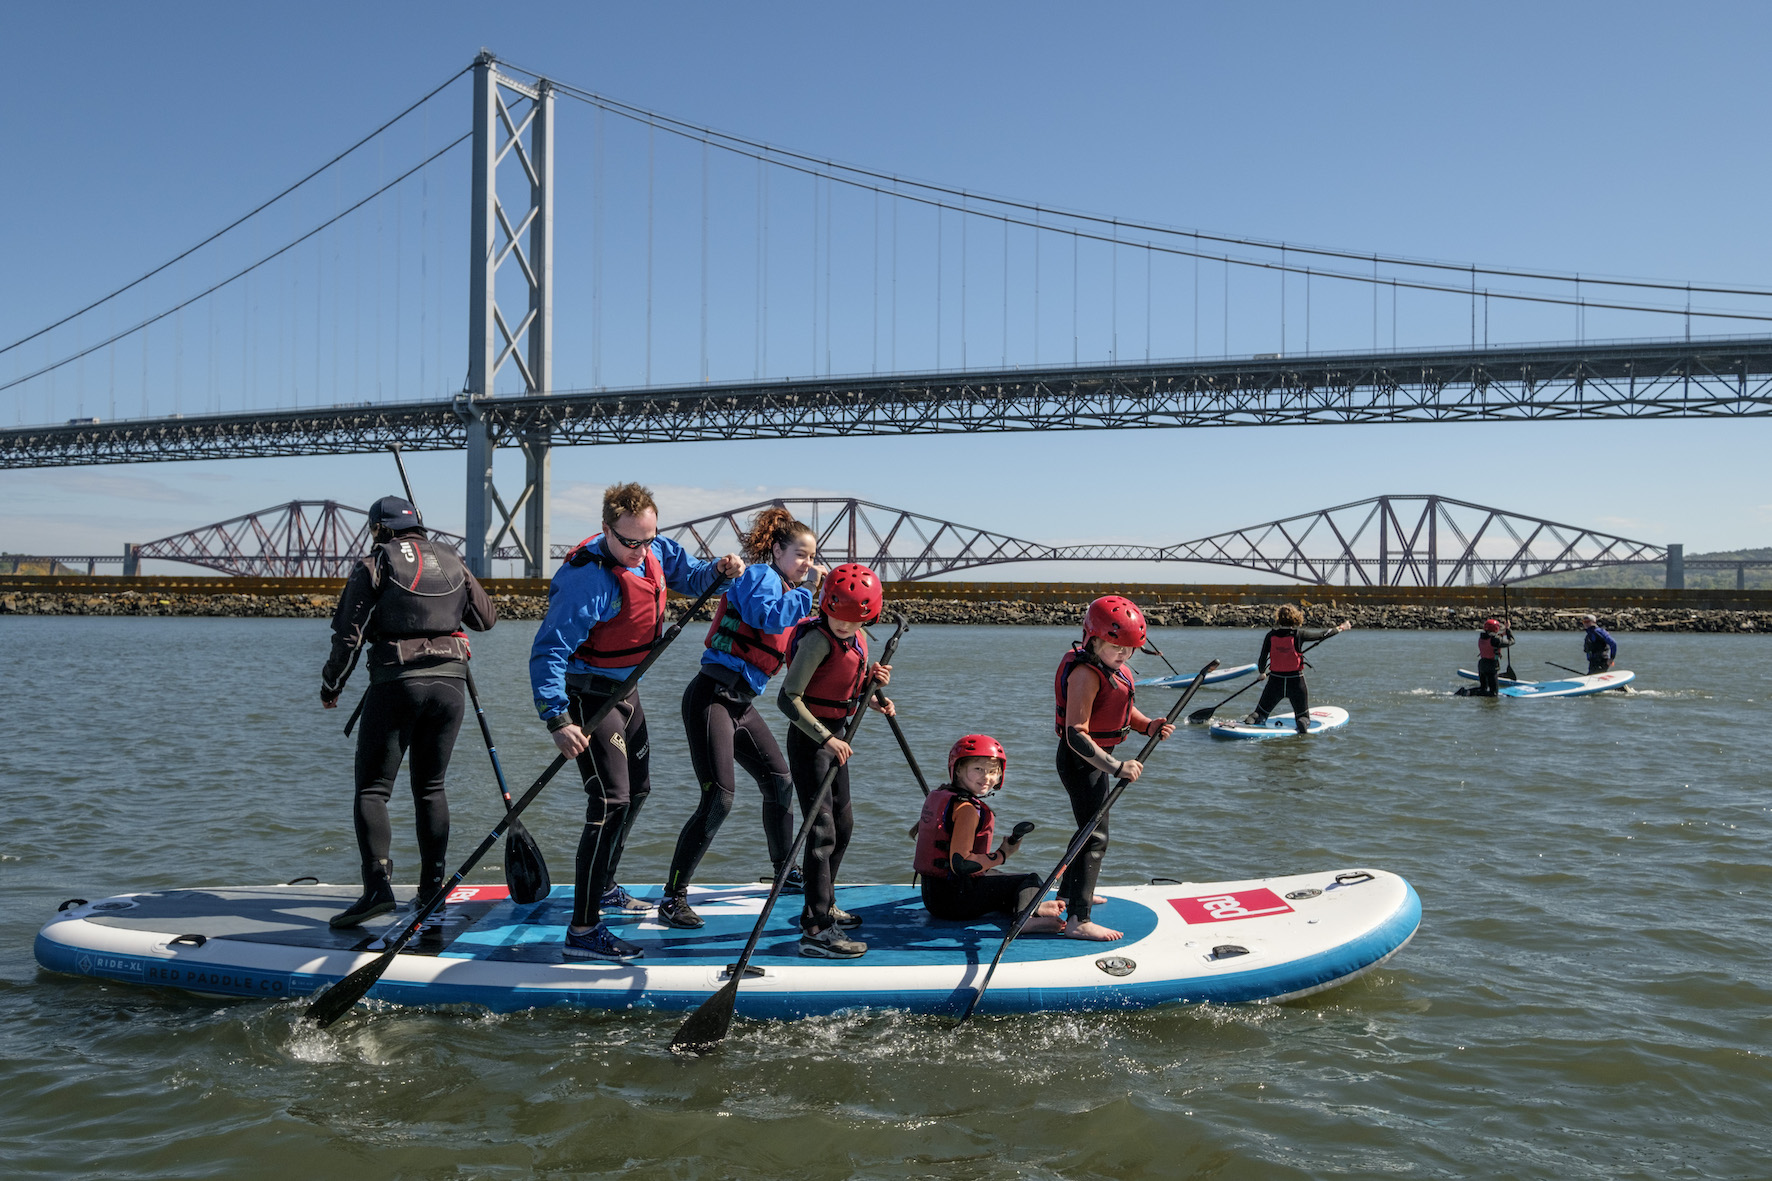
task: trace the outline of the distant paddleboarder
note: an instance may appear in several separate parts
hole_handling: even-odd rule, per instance
[[[1337,627],[1321,629],[1305,629],[1303,612],[1295,605],[1285,604],[1277,608],[1275,615],[1276,626],[1265,635],[1257,661],[1258,677],[1267,679],[1256,708],[1242,720],[1247,725],[1261,725],[1281,698],[1285,697],[1293,707],[1296,729],[1299,734],[1309,733],[1309,692],[1302,672],[1309,664],[1303,659],[1302,650],[1305,644],[1326,639],[1351,627],[1351,622],[1344,621]]]
[[[1582,622],[1585,629],[1583,648],[1587,661],[1587,674],[1593,675],[1610,671],[1616,659],[1617,644],[1607,631],[1599,625],[1597,618],[1594,614],[1589,613],[1582,616]]]
[[[1503,650],[1513,645],[1514,637],[1510,627],[1501,621],[1492,618],[1485,620],[1478,638],[1478,687],[1468,695],[1492,697],[1499,696],[1498,682]]]
[[[355,825],[365,892],[351,907],[330,919],[332,927],[351,927],[394,909],[388,801],[402,761],[410,749],[410,778],[417,819],[421,905],[443,885],[449,832],[445,777],[466,704],[468,641],[461,628],[486,632],[498,619],[492,601],[452,548],[428,540],[416,508],[407,500],[392,496],[379,499],[368,512],[374,548],[354,565],[335,609],[331,653],[322,671],[321,702],[326,709],[334,709],[359,656],[367,648],[370,684],[363,700],[355,761]]]

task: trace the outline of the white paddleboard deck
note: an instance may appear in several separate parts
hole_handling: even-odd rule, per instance
[[[1635,679],[1636,673],[1628,670],[1615,669],[1599,674],[1571,676],[1560,680],[1539,682],[1499,679],[1499,696],[1517,698],[1550,698],[1583,696],[1613,690],[1621,690]],[[1458,669],[1459,676],[1476,681],[1477,674],[1468,670]]]
[[[1242,665],[1217,669],[1207,675],[1202,682],[1203,687],[1213,685],[1255,674],[1257,670],[1257,664],[1252,662]],[[1191,684],[1196,673],[1137,679],[1134,683],[1136,687],[1171,687],[1184,688]]]
[[[1385,961],[1409,942],[1421,919],[1421,901],[1405,879],[1379,869],[1352,869],[1231,882],[1103,887],[1094,919],[1126,933],[1112,944],[1024,934],[1010,946],[980,1007],[996,1012],[1138,1008],[1170,1003],[1276,1001],[1306,996],[1345,982]],[[650,915],[613,926],[646,953],[632,962],[562,961],[561,949],[573,902],[569,886],[530,906],[514,904],[503,886],[463,886],[451,898],[444,930],[409,943],[369,995],[373,999],[408,1005],[471,1005],[502,1012],[541,1007],[693,1009],[722,986],[761,910],[767,885],[691,888],[691,902],[708,924],[698,931],[667,928]],[[225,996],[281,999],[313,994],[375,958],[378,939],[404,929],[404,906],[391,927],[333,931],[325,921],[357,896],[354,886],[293,885],[159,891],[69,904],[40,930],[34,952],[50,971]],[[864,919],[854,936],[870,944],[866,956],[840,962],[798,956],[798,898],[785,897],[775,906],[746,978],[738,992],[737,1012],[754,1017],[792,1018],[868,1007],[950,1014],[964,1007],[1007,930],[1007,921],[943,922],[930,918],[909,886],[839,886],[837,903]]]
[[[1272,714],[1261,724],[1249,724],[1229,719],[1215,718],[1211,720],[1210,734],[1215,737],[1241,739],[1269,739],[1295,736],[1297,732],[1295,713]],[[1308,711],[1308,733],[1314,735],[1346,725],[1349,720],[1349,713],[1341,707],[1317,706]]]

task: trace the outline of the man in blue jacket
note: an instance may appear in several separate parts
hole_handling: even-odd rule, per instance
[[[1618,645],[1605,629],[1599,626],[1596,616],[1590,613],[1582,615],[1582,623],[1586,630],[1583,642],[1583,650],[1588,662],[1587,673],[1592,675],[1609,671],[1615,662]]]
[[[561,753],[576,759],[588,797],[585,826],[577,852],[574,913],[563,952],[568,959],[632,960],[643,954],[638,946],[614,936],[601,918],[605,909],[635,915],[654,905],[633,897],[616,882],[626,838],[649,792],[649,746],[645,717],[637,691],[624,699],[588,734],[579,726],[625,683],[645,658],[664,626],[666,589],[697,596],[722,576],[733,578],[744,572],[744,561],[733,553],[713,562],[694,559],[676,542],[657,535],[657,507],[649,491],[635,482],[611,487],[605,493],[602,512],[603,531],[576,546],[550,582],[548,610],[531,647],[530,674],[536,708]]]

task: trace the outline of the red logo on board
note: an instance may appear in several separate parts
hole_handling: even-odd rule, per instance
[[[1168,900],[1188,924],[1196,924],[1226,921],[1292,912],[1293,908],[1271,890],[1260,888],[1198,897]]]
[[[455,888],[445,900],[450,904],[462,904],[470,902],[485,902],[509,899],[509,889],[505,886],[473,886],[463,885]]]

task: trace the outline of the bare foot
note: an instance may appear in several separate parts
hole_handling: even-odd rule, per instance
[[[1061,918],[1064,910],[1064,903],[1060,901],[1049,901],[1040,904],[1035,913],[1035,917],[1054,918]]]
[[[1059,933],[1063,932],[1065,927],[1064,921],[1060,916],[1039,914],[1029,919],[1023,930],[1024,934],[1032,933],[1036,934]]]
[[[1098,941],[1114,941],[1123,937],[1123,932],[1105,927],[1092,921],[1081,921],[1071,920],[1063,930],[1067,938]]]

